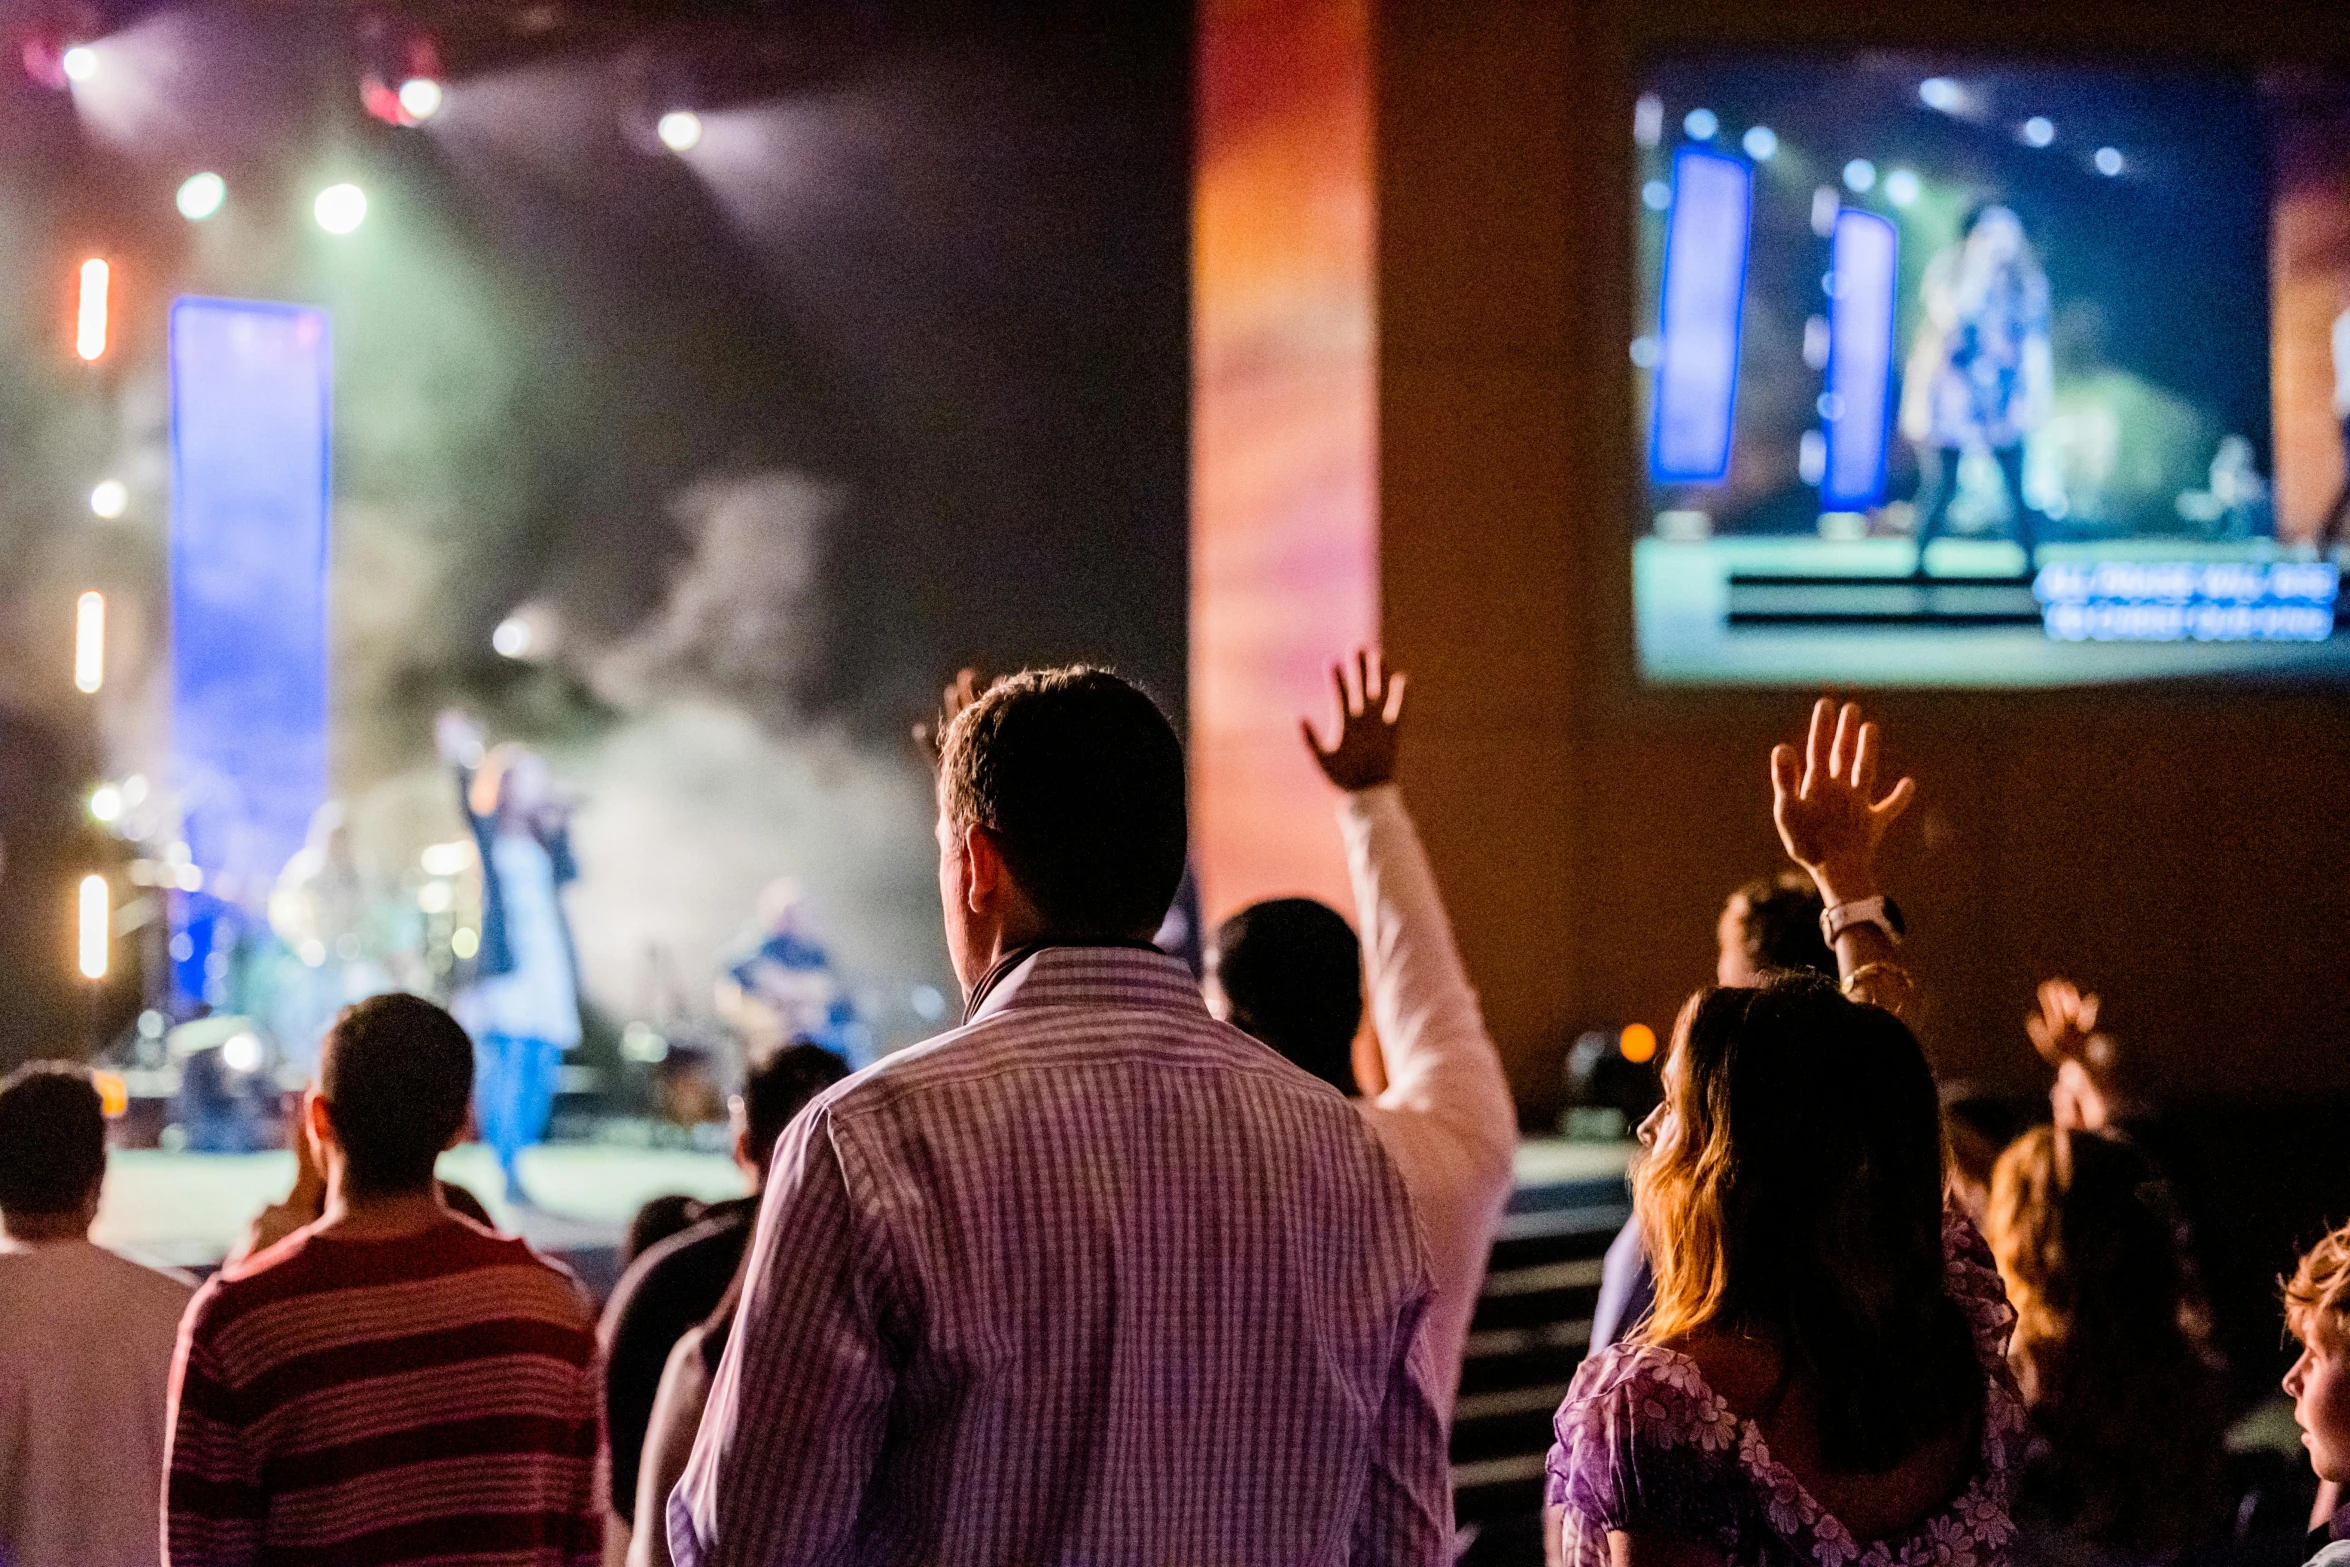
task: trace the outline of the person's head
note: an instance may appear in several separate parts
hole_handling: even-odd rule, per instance
[[[1814,972],[1833,976],[1837,971],[1836,960],[1820,932],[1821,898],[1807,874],[1786,871],[1751,882],[1734,892],[1726,902],[1717,925],[1717,984],[1724,986],[1754,986],[1765,976],[1777,972]]]
[[[1964,236],[1970,255],[1979,255],[1993,264],[2019,259],[2025,250],[2026,234],[2021,219],[2012,208],[2002,203],[1985,203],[1972,210],[1965,219]]]
[[[815,1097],[848,1075],[847,1063],[834,1052],[802,1037],[754,1059],[746,1074],[743,1091],[734,1105],[736,1128],[733,1156],[756,1190],[762,1189],[775,1145],[797,1114]]]
[[[1979,1226],[1983,1223],[1995,1166],[2022,1129],[2016,1110],[2008,1101],[1965,1083],[1946,1083],[1942,1088],[1943,1126],[1949,1161],[1949,1193]]]
[[[473,779],[471,804],[475,814],[517,822],[550,801],[552,791],[551,776],[543,756],[519,743],[505,742],[487,751]]]
[[[0,1079],[0,1226],[21,1239],[57,1239],[84,1236],[94,1220],[106,1167],[105,1126],[102,1099],[86,1069],[59,1062],[32,1062]]]
[[[1996,1161],[1983,1226],[2017,1319],[2008,1355],[2049,1455],[2048,1464],[2078,1496],[2080,1518],[2105,1543],[2151,1553],[2173,1550],[2206,1533],[2222,1508],[2222,1411],[2203,1307],[2166,1191],[2150,1160],[2121,1137],[2041,1126],[2025,1132]]]
[[[1186,845],[1186,783],[1182,748],[1170,723],[1146,694],[1105,670],[1079,667],[1027,671],[998,682],[955,716],[941,740],[938,776],[940,888],[951,954],[964,987],[974,986],[1001,953],[1039,939],[1147,941],[1161,924],[1183,874]]]
[[[1361,955],[1355,932],[1335,910],[1310,898],[1279,898],[1251,904],[1225,921],[1218,929],[1210,965],[1226,1020],[1267,1044],[1294,1065],[1350,1095],[1357,1093],[1351,1049],[1363,1012]]]
[[[2295,1402],[2295,1416],[2319,1479],[2338,1482],[2350,1481],[2350,1224],[2329,1233],[2301,1259],[2285,1288],[2285,1323],[2302,1349],[2282,1385]]]
[[[342,1010],[322,1044],[318,1086],[308,1105],[309,1129],[318,1144],[330,1187],[349,1199],[415,1194],[434,1190],[434,1163],[465,1131],[475,1063],[470,1038],[446,1011],[416,996],[395,993],[371,997]]]
[[[1635,1206],[1655,1273],[1655,1300],[1645,1335],[1666,1343],[1705,1329],[1749,1334],[1774,1346],[1790,1378],[1808,1385],[1817,1409],[1821,1460],[1835,1472],[1879,1473],[1971,1416],[1982,1394],[1965,1315],[1945,1291],[1941,1234],[1944,1173],[1936,1085],[1915,1037],[1892,1013],[1850,1001],[1825,977],[1780,974],[1755,987],[1708,989],[1684,1007],[1664,1070],[1664,1101],[1641,1127],[1646,1151],[1635,1172]]]

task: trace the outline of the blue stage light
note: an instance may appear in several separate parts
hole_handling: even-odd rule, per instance
[[[1651,450],[1651,471],[1659,482],[1711,482],[1725,477],[1730,459],[1752,192],[1752,170],[1743,160],[1686,147],[1676,155],[1672,213],[1667,232]]]

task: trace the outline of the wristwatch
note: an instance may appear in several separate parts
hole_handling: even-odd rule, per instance
[[[1889,896],[1878,896],[1836,905],[1824,909],[1819,921],[1824,941],[1832,948],[1840,935],[1855,925],[1873,924],[1883,931],[1889,941],[1898,945],[1906,934],[1906,924],[1897,903]]]

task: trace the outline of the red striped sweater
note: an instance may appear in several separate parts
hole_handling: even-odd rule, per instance
[[[165,1540],[170,1567],[325,1567],[432,1562],[480,1567],[563,1567],[600,1560],[601,1522],[592,1481],[599,1436],[593,1317],[574,1279],[523,1244],[454,1217],[417,1236],[355,1241],[304,1231],[217,1276],[198,1293],[182,1326],[172,1383]]]

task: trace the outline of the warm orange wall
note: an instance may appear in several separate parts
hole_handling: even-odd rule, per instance
[[[2255,63],[2266,49],[2350,51],[2337,4],[2076,1],[2065,6],[1925,7],[1833,0],[1796,7],[1769,0],[1491,0],[1459,5],[1382,0],[1377,51],[1381,614],[1390,650],[1418,674],[1419,722],[1404,774],[1521,1099],[1539,1115],[1555,1102],[1560,1050],[1577,1028],[1627,1020],[1667,1025],[1680,998],[1709,975],[1712,920],[1725,891],[1776,860],[1762,761],[1769,743],[1799,729],[1807,694],[1643,691],[1631,670],[1628,550],[1634,483],[1629,374],[1631,71],[1643,49],[1745,43],[1778,47],[1925,46],[2107,58],[2142,50]],[[1931,992],[1927,1042],[1945,1071],[2030,1087],[2040,1080],[2016,1022],[2038,977],[2066,970],[2109,992],[2112,1018],[2164,1086],[2207,1089],[2350,1086],[2350,809],[2350,694],[2202,690],[1900,695],[1881,702],[1895,762],[1918,773],[1923,803],[1903,827],[1893,872],[1920,934],[1909,949]]]
[[[1193,285],[1194,335],[1190,721],[1195,853],[1209,922],[1260,896],[1301,892],[1351,907],[1328,791],[1301,745],[1295,720],[1327,706],[1329,662],[1377,632],[1377,498],[1369,58],[1370,0],[1201,0],[1197,62]]]

